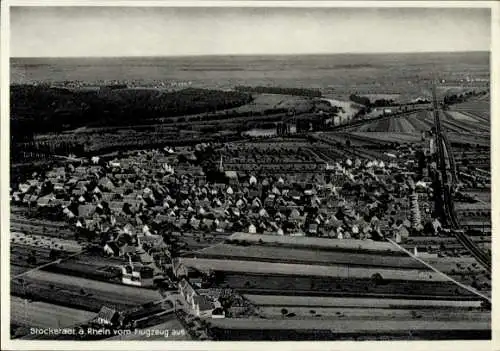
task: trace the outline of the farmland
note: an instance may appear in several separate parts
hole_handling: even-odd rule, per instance
[[[403,257],[384,255],[363,254],[358,252],[326,251],[315,249],[304,249],[289,247],[288,248],[258,245],[252,246],[243,246],[220,244],[189,254],[191,256],[199,258],[207,258],[233,260],[246,260],[267,262],[307,264],[314,265],[347,265],[351,266],[388,267],[396,267],[400,269],[426,269],[423,264],[408,257]],[[426,261],[447,274],[453,274],[461,272],[473,272],[480,273],[483,269],[471,258],[447,258],[443,257],[438,259],[434,258],[427,258]],[[419,240],[408,240],[407,246],[411,247],[418,244]],[[439,245],[443,245],[450,246],[449,242],[440,241]],[[432,240],[425,240],[425,245],[432,245]],[[458,242],[456,242],[458,248]]]
[[[250,113],[260,114],[267,110],[272,110],[283,109],[286,111],[293,108],[298,113],[304,113],[309,111],[314,108],[314,104],[311,98],[280,94],[269,94],[264,93],[260,94],[253,94],[253,100],[249,103],[236,108],[232,111],[239,113],[245,113],[252,112]]]
[[[466,321],[460,320],[447,323],[443,325],[442,321],[431,321],[427,320],[423,321],[418,321],[410,319],[399,321],[385,321],[383,324],[378,321],[361,321],[357,320],[353,321],[349,320],[342,321],[342,324],[338,325],[334,329],[336,333],[349,332],[357,331],[358,333],[367,332],[393,332],[405,330],[452,330],[485,330],[489,329],[489,322]],[[277,320],[256,319],[222,319],[211,322],[213,327],[221,327],[229,329],[248,328],[251,324],[253,329],[307,329],[332,329],[332,321],[300,320],[289,319]]]
[[[30,301],[24,300],[20,298],[12,296],[10,299],[11,309],[11,316],[13,323],[30,327],[46,327],[50,328],[56,326],[65,327],[88,321],[94,318],[96,314],[92,312],[45,303],[46,302]]]
[[[320,321],[312,319],[305,320],[287,319],[278,319],[268,320],[260,318],[248,319],[229,319],[215,320],[211,326],[211,330],[217,340],[280,340],[284,335],[287,339],[300,340],[396,340],[401,339],[405,340],[454,339],[458,338],[463,339],[487,338],[491,335],[489,322],[463,321],[457,321],[449,322],[408,319],[399,321],[389,320],[382,323],[376,320],[370,321],[348,320],[336,323],[333,329],[331,320]]]
[[[305,307],[290,307],[286,309],[288,314],[293,313],[296,317],[287,317],[287,319],[301,319],[314,317],[315,320],[330,320],[334,319],[347,320],[376,320],[380,321],[391,320],[407,320],[416,317],[428,320],[457,321],[458,320],[479,321],[488,318],[487,313],[483,311],[447,311],[445,312],[433,309],[420,309],[418,312],[412,309],[394,309],[372,308],[368,309],[360,308],[348,308],[344,307],[332,308],[324,308],[322,307],[313,309]],[[259,314],[264,317],[270,319],[276,319],[283,316],[282,307],[260,307]]]
[[[307,296],[289,296],[266,294],[245,294],[245,297],[254,303],[259,306],[277,306],[281,307],[286,306],[290,307],[341,308],[356,308],[403,309],[420,309],[424,308],[443,309],[454,308],[467,309],[472,308],[479,309],[481,306],[481,302],[477,300],[454,300],[410,299],[384,298],[323,297],[317,296],[312,298]]]
[[[403,270],[383,268],[365,268],[345,266],[340,264],[327,266],[279,263],[266,263],[255,261],[241,261],[233,260],[228,267],[226,260],[196,258],[192,259],[184,257],[180,261],[185,265],[204,271],[210,270],[232,272],[245,272],[259,274],[264,274],[305,275],[330,277],[367,279],[371,278],[373,274],[380,273],[384,279],[393,280],[406,280],[442,282],[443,278],[425,269],[413,269]]]
[[[125,309],[133,307],[137,305],[161,299],[161,294],[157,291],[125,286],[119,288],[119,294],[115,284],[54,273],[43,271],[30,272],[19,280],[14,280],[11,284],[11,293],[19,297],[29,296],[33,299],[69,306],[74,306],[86,310],[96,312],[100,309],[103,304],[114,306],[119,309]]]
[[[304,237],[288,237],[280,236],[258,235],[250,235],[246,233],[234,233],[228,240],[234,240],[247,241],[256,244],[261,241],[265,243],[271,243],[274,245],[281,245],[302,248],[330,250],[340,251],[343,250],[360,252],[367,251],[373,253],[379,252],[385,255],[392,254],[399,256],[406,256],[388,242],[382,242],[362,240],[351,240],[347,241],[339,240],[333,240],[324,238]]]
[[[354,131],[361,132],[377,132],[406,133],[419,133],[430,130],[433,124],[433,116],[431,111],[421,111],[399,117],[388,117],[371,123],[367,123],[354,129]],[[458,111],[445,111],[442,115],[442,121],[443,127],[447,132],[456,133],[473,133],[478,135],[489,134],[489,121],[481,117]]]

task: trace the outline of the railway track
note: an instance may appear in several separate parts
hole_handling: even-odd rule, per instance
[[[469,250],[479,263],[491,272],[491,258],[472,241],[463,231],[454,231],[455,236],[459,241],[463,245]]]
[[[435,83],[432,90],[433,98],[434,123],[436,128],[438,156],[438,167],[441,174],[441,180],[443,184],[444,215],[453,230],[453,233],[459,241],[476,259],[476,260],[491,273],[491,260],[484,251],[479,248],[464,232],[459,230],[460,226],[454,207],[452,193],[452,189],[457,182],[457,176],[455,163],[449,143],[445,133],[442,131],[436,95]],[[449,183],[449,173],[451,173],[451,183]],[[449,163],[448,168],[446,162],[446,157]]]

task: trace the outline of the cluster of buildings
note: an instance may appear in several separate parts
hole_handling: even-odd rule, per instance
[[[199,238],[217,234],[236,233],[318,237],[341,239],[380,239],[388,235],[401,243],[414,231],[424,231],[426,222],[435,233],[439,230],[439,224],[431,218],[430,184],[424,180],[414,182],[415,173],[397,157],[394,162],[372,161],[345,158],[325,165],[322,172],[297,172],[279,173],[275,171],[226,169],[222,161],[208,170],[202,167],[196,158],[196,148],[184,148],[127,152],[116,158],[95,156],[85,160],[74,160],[42,173],[34,173],[29,181],[18,184],[11,192],[11,201],[64,220],[72,226],[76,233],[102,246],[102,255],[122,257],[121,280],[123,284],[141,287],[154,287],[156,279],[172,268],[179,292],[187,306],[183,306],[191,315],[201,318],[223,318],[247,313],[250,307],[237,294],[220,289],[206,289],[186,272],[176,269],[176,255],[165,235],[194,236]],[[100,315],[100,323],[115,323],[116,312],[104,309]],[[232,298],[231,309],[220,302]],[[218,155],[219,150],[215,147],[211,152]]]
[[[381,233],[388,228],[401,231],[403,238],[410,229],[421,230],[429,210],[426,206],[429,189],[425,182],[413,183],[411,174],[394,163],[386,164],[381,161],[342,160],[327,167],[324,175],[270,174],[224,170],[225,181],[217,182],[208,181],[203,168],[188,163],[196,159],[187,151],[168,149],[161,151],[141,151],[105,162],[94,156],[86,163],[56,167],[45,174],[38,174],[12,192],[12,201],[57,212],[81,231],[109,235],[104,251],[118,255],[135,254],[138,238],[148,247],[158,247],[162,241],[159,229],[166,225],[173,230],[197,232],[238,232],[365,239]],[[179,162],[179,154],[183,154],[183,162]]]

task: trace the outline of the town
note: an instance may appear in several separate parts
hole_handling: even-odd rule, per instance
[[[12,336],[27,339],[55,338],[51,335],[32,334],[29,327],[50,328],[73,327],[100,332],[58,335],[66,340],[156,339],[185,340],[320,340],[490,338],[491,242],[489,151],[489,121],[486,117],[488,93],[462,95],[461,102],[424,101],[423,106],[385,110],[381,115],[351,117],[335,124],[334,130],[323,131],[313,124],[342,112],[341,108],[306,119],[287,113],[271,132],[223,141],[164,142],[162,147],[125,150],[56,158],[29,174],[11,179],[11,290]]]

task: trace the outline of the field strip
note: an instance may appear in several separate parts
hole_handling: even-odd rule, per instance
[[[417,131],[427,131],[428,129],[427,125],[426,125],[419,120],[416,114],[412,114],[412,115],[407,116],[406,120],[411,124],[412,124],[414,129]]]
[[[59,246],[66,251],[78,252],[82,250],[82,246],[74,240],[70,240],[38,235],[34,236],[15,231],[11,233],[11,241],[22,243],[24,245],[34,246],[39,247],[56,248],[56,246]]]
[[[265,243],[272,243],[277,245],[281,244],[299,247],[339,250],[353,250],[358,251],[363,250],[367,250],[387,253],[388,254],[393,253],[403,255],[400,251],[388,242],[380,242],[369,240],[343,239],[332,239],[309,237],[295,237],[287,236],[267,235],[251,234],[238,232],[231,235],[228,239],[231,240],[238,240],[258,243],[261,239]]]
[[[423,309],[401,308],[355,308],[339,307],[327,308],[321,307],[313,309],[309,307],[297,307],[291,306],[285,309],[289,313],[293,313],[297,316],[293,318],[337,319],[353,319],[370,320],[375,319],[379,320],[398,319],[406,320],[411,318],[418,314],[420,318],[432,320],[488,320],[490,316],[489,312],[477,310],[473,311],[469,311],[466,309],[458,310],[440,308],[442,309],[430,308]],[[283,306],[266,306],[264,307],[259,307],[259,314],[271,318],[282,317],[283,313]]]
[[[372,275],[377,273],[382,275],[384,279],[394,280],[434,282],[443,282],[449,280],[438,275],[430,273],[428,270],[422,270],[410,269],[406,270],[382,268],[356,267],[351,267],[346,265],[326,266],[298,264],[274,263],[250,261],[232,261],[229,265],[227,260],[195,258],[181,258],[180,261],[185,265],[203,271],[211,270],[229,272],[241,272],[263,274],[274,274],[333,277],[344,278],[371,279]]]
[[[428,308],[439,308],[443,307],[456,308],[479,308],[482,302],[478,300],[442,300],[404,299],[382,298],[373,298],[333,297],[290,296],[280,295],[245,294],[245,297],[257,305],[262,306],[280,306],[327,307],[331,308],[335,307],[354,308],[409,308],[413,307]]]
[[[40,281],[48,284],[50,283],[57,284],[70,285],[79,288],[88,288],[109,293],[117,294],[119,296],[128,296],[146,301],[150,301],[157,300],[162,298],[161,294],[157,291],[148,289],[126,286],[118,286],[114,284],[72,276],[70,276],[44,271],[35,271],[37,272],[30,271],[25,274],[29,280]]]
[[[224,243],[220,243],[198,251],[192,254],[198,258],[207,258],[233,260],[245,260],[273,262],[314,264],[323,265],[337,265],[346,264],[360,266],[383,267],[402,269],[426,269],[425,266],[409,257],[391,256],[335,251],[323,251],[304,248],[284,248],[271,246],[253,245],[248,247],[228,244]]]
[[[11,320],[14,322],[31,327],[64,327],[87,321],[95,317],[95,313],[77,309],[60,306],[42,302],[28,302],[30,301],[14,296],[10,296],[11,316]]]
[[[397,321],[388,320],[383,322],[367,320],[344,320],[340,321],[308,319],[271,319],[250,318],[246,319],[226,318],[224,319],[213,319],[211,322],[212,326],[227,329],[263,329],[267,330],[278,329],[291,329],[300,330],[307,329],[316,330],[321,329],[326,330],[330,330],[335,333],[374,332],[400,332],[412,330],[425,331],[476,330],[491,330],[490,321],[450,321],[446,323],[434,320],[418,320],[412,319]]]
[[[462,110],[457,111],[467,116],[469,116],[472,118],[478,119],[482,122],[486,122],[489,126],[490,122],[490,119],[488,115],[486,114],[474,111]]]
[[[477,119],[471,117],[461,112],[457,111],[447,111],[446,114],[450,116],[454,119],[460,121],[472,122],[473,123],[477,122]]]
[[[401,125],[402,132],[409,133],[413,133],[417,131],[412,124],[408,121],[407,117],[404,117],[399,119],[400,127]]]
[[[401,246],[390,239],[386,237],[386,241],[387,240],[407,254],[415,259],[419,261],[437,273],[444,278],[454,283],[462,288],[467,290],[472,293],[486,300],[491,303],[491,298],[489,298],[473,288],[463,284],[450,277],[444,273],[438,270],[431,265],[426,262],[413,254]]]

